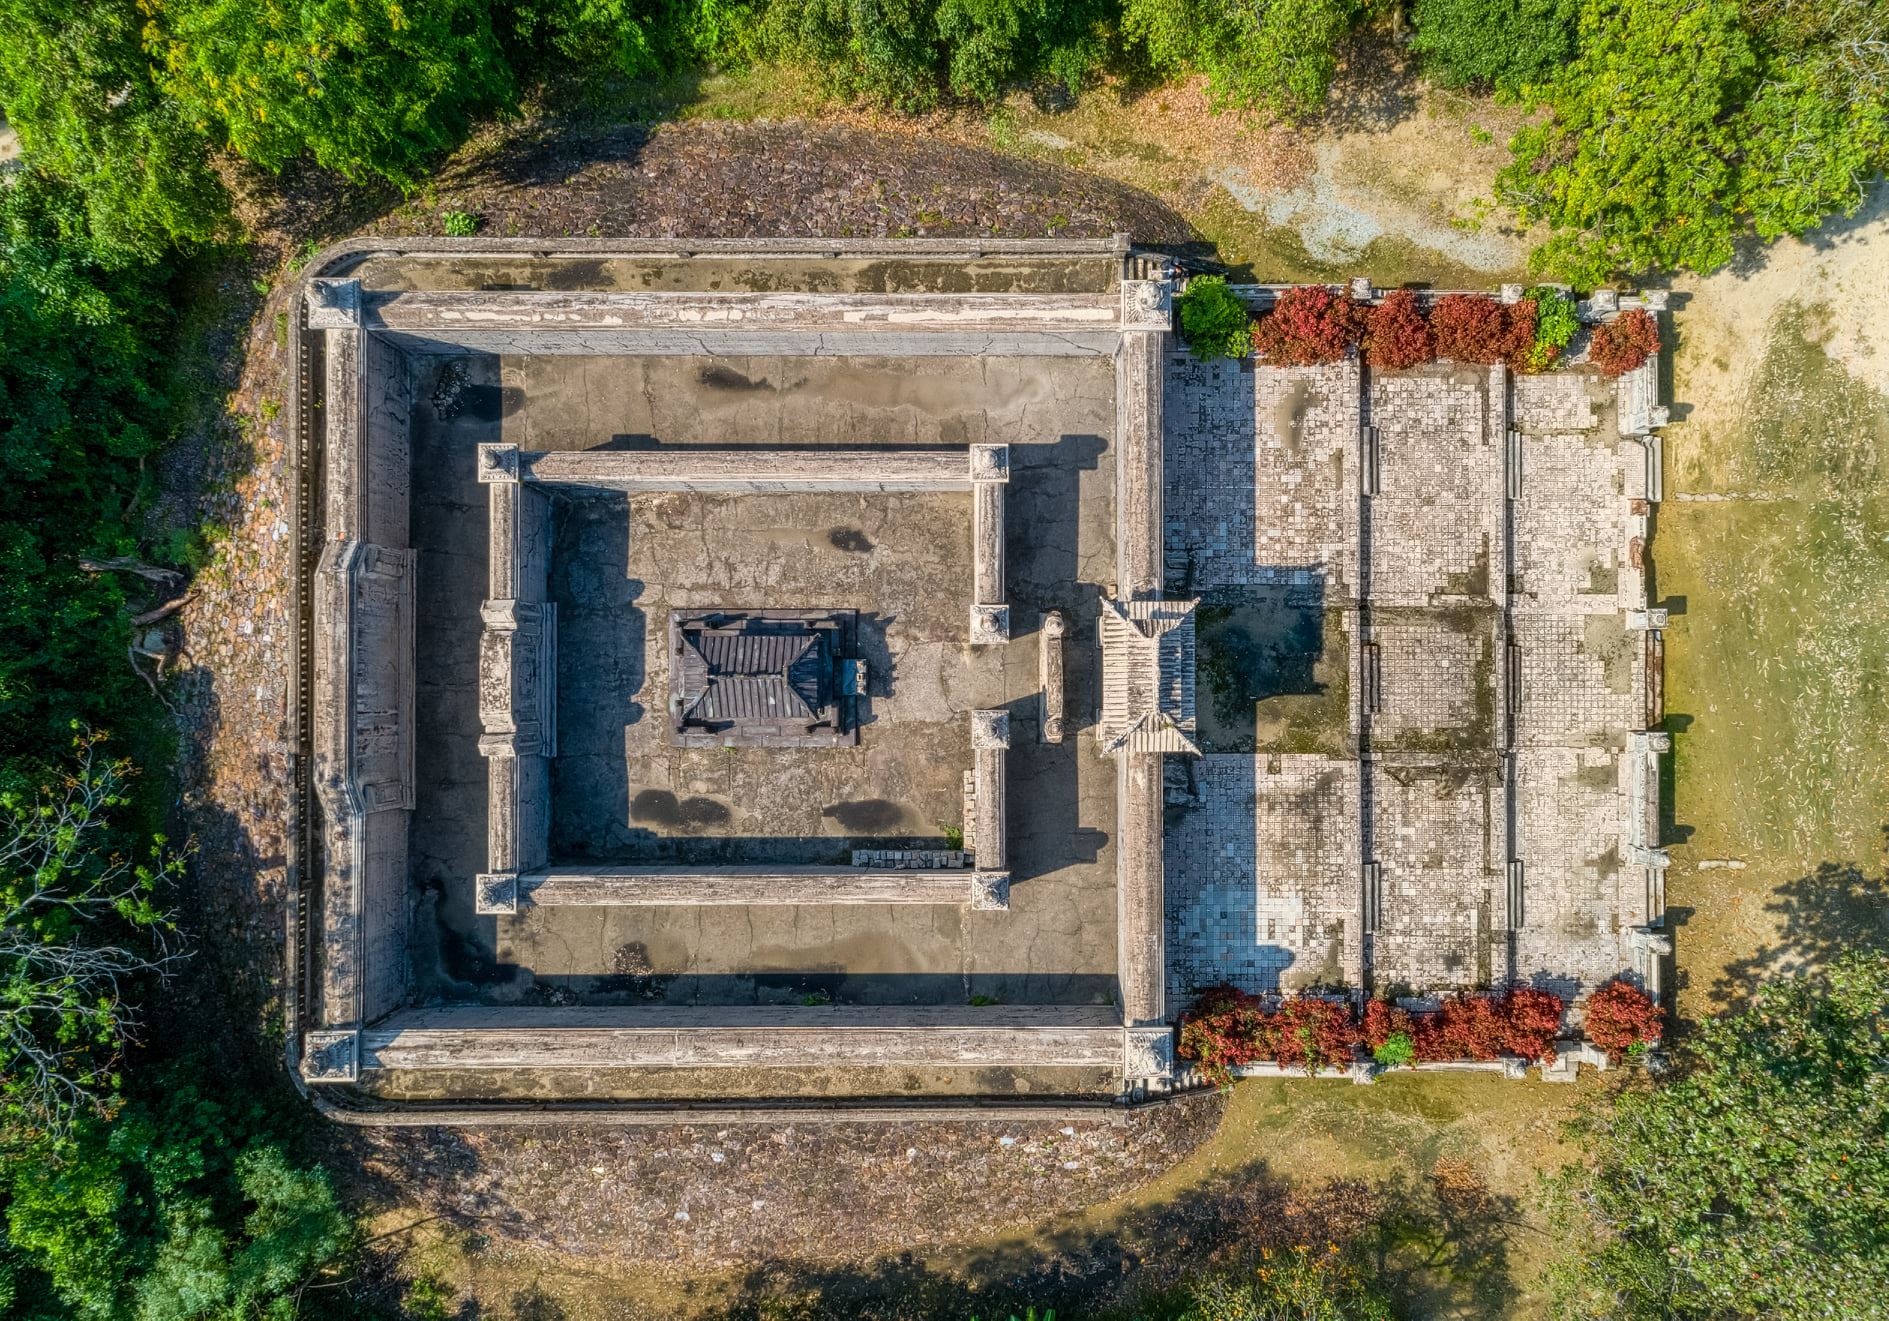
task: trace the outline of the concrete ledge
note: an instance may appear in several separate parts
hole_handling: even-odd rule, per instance
[[[925,450],[882,448],[803,450],[676,447],[644,450],[584,450],[517,453],[516,466],[522,480],[543,485],[594,487],[627,491],[778,492],[801,491],[964,491],[973,487],[971,457],[965,449]],[[494,453],[490,459],[501,463],[504,456]]]
[[[1105,1006],[892,1007],[888,1006],[743,1006],[713,1007],[654,1006],[645,1008],[498,1009],[482,1008],[409,1011],[361,1034],[361,1069],[460,1069],[653,1067],[1002,1066],[1027,1062],[1034,1067],[1119,1067],[1124,1059],[1124,1035],[1113,1009]]]
[[[518,877],[518,893],[533,907],[567,907],[741,905],[904,904],[977,905],[979,875],[968,869],[883,869],[799,867],[766,867],[707,869],[649,867],[585,868],[555,866]]]
[[[662,329],[688,332],[721,329],[799,333],[868,330],[908,332],[1114,331],[1121,322],[1121,301],[1116,294],[873,294],[544,291],[374,292],[361,300],[361,321],[368,329],[420,333],[517,328],[568,331]]]

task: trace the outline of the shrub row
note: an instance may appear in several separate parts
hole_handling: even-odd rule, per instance
[[[1382,998],[1369,1001],[1361,1018],[1346,1001],[1303,996],[1272,1003],[1227,985],[1205,991],[1181,1019],[1179,1056],[1196,1063],[1211,1081],[1225,1083],[1235,1068],[1268,1061],[1290,1070],[1348,1066],[1363,1047],[1381,1064],[1393,1066],[1415,1062],[1494,1061],[1508,1054],[1533,1061],[1551,1060],[1565,1007],[1560,997],[1546,991],[1518,986],[1494,995],[1466,993],[1445,997],[1438,1011],[1414,1014]],[[1597,990],[1587,1002],[1587,1038],[1612,1051],[1658,1042],[1661,1031],[1661,1011],[1642,991],[1617,979]]]
[[[1267,362],[1283,366],[1306,366],[1343,360],[1356,348],[1371,366],[1397,371],[1435,360],[1483,364],[1505,363],[1516,372],[1542,372],[1554,367],[1579,328],[1572,298],[1553,287],[1538,287],[1513,304],[1476,294],[1448,294],[1426,310],[1415,291],[1395,289],[1375,304],[1362,304],[1330,286],[1299,286],[1280,292],[1271,310],[1254,320],[1220,276],[1193,279],[1179,301],[1181,335],[1200,357],[1244,356],[1250,350]],[[1659,346],[1657,325],[1649,314],[1636,308],[1595,329],[1590,359],[1608,377],[1639,367]]]

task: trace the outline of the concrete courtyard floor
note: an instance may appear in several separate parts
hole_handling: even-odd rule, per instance
[[[1112,563],[1113,370],[1105,359],[514,358],[414,356],[414,541],[420,548],[420,751],[428,768],[414,824],[414,882],[425,901],[412,956],[420,1000],[576,1003],[963,1003],[974,996],[1014,1003],[1109,1003],[1115,977],[1114,777],[1088,734],[1098,602]],[[472,674],[485,581],[483,495],[471,468],[476,443],[503,440],[530,450],[706,445],[809,445],[835,442],[863,445],[1009,444],[1013,471],[1006,493],[1006,573],[1014,636],[1006,646],[970,647],[971,499],[963,493],[625,494],[561,490],[554,501],[551,594],[559,609],[559,750],[552,769],[552,862],[843,865],[857,846],[949,848],[962,830],[970,710],[1002,707],[1012,712],[1008,852],[1014,884],[1008,913],[925,906],[528,908],[508,919],[473,915],[469,879],[484,867],[484,775]],[[858,746],[815,749],[683,749],[670,745],[663,640],[672,608],[853,608],[869,677]],[[1057,747],[1040,742],[1039,619],[1052,607],[1068,613],[1069,734]]]

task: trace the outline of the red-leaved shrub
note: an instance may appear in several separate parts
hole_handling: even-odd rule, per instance
[[[1499,1003],[1499,1012],[1505,1021],[1503,1042],[1507,1053],[1538,1061],[1552,1058],[1565,1006],[1560,998],[1552,992],[1530,988],[1513,988],[1506,992]]]
[[[1594,330],[1588,353],[1588,360],[1606,376],[1616,377],[1642,366],[1660,347],[1657,323],[1648,312],[1636,308],[1624,312]]]
[[[1218,986],[1202,993],[1181,1020],[1177,1052],[1183,1058],[1197,1062],[1209,1081],[1222,1086],[1231,1080],[1231,1070],[1269,1057],[1272,1034],[1268,1015],[1257,998],[1230,986]]]
[[[1658,1043],[1663,1033],[1663,1014],[1659,1007],[1640,989],[1616,978],[1594,991],[1586,1002],[1585,1036],[1587,1040],[1609,1051],[1623,1051],[1635,1045]]]
[[[1365,322],[1360,309],[1349,296],[1324,286],[1301,286],[1282,291],[1271,310],[1259,319],[1253,331],[1253,346],[1259,357],[1273,365],[1304,366],[1341,360],[1359,340]]]
[[[1273,1059],[1284,1068],[1303,1068],[1308,1072],[1327,1067],[1343,1067],[1351,1064],[1353,1048],[1360,1038],[1359,1026],[1347,1004],[1311,997],[1301,997],[1286,1001],[1278,1013],[1278,1035],[1274,1043]]]
[[[1365,1044],[1373,1050],[1381,1049],[1392,1034],[1401,1033],[1414,1036],[1414,1024],[1409,1012],[1384,999],[1373,999],[1366,1005],[1362,1026]]]
[[[1203,1074],[1215,1084],[1227,1084],[1236,1068],[1269,1060],[1285,1068],[1311,1070],[1349,1065],[1358,1046],[1379,1050],[1394,1034],[1410,1037],[1420,1061],[1495,1060],[1507,1053],[1535,1061],[1551,1058],[1563,1011],[1562,1001],[1551,992],[1519,987],[1495,996],[1469,993],[1445,997],[1438,1013],[1414,1015],[1382,999],[1368,1002],[1361,1022],[1344,1002],[1309,996],[1287,999],[1272,1009],[1261,999],[1226,985],[1204,992],[1182,1019],[1177,1054],[1198,1064]]]
[[[1417,1057],[1425,1061],[1445,1061],[1466,1058],[1490,1062],[1508,1053],[1532,1060],[1551,1059],[1563,1009],[1562,1001],[1550,992],[1518,987],[1499,996],[1465,995],[1445,999],[1439,1012],[1419,1020],[1414,1035]]]
[[[1524,299],[1511,305],[1483,295],[1451,294],[1439,299],[1430,312],[1429,325],[1437,357],[1461,363],[1515,363],[1524,360],[1533,346],[1536,308],[1533,299]]]
[[[1365,310],[1362,342],[1365,359],[1371,366],[1393,370],[1409,368],[1431,360],[1435,352],[1431,330],[1415,291],[1400,289],[1386,294],[1380,303]]]

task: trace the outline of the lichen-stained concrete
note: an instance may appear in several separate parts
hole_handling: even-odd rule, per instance
[[[1200,706],[1207,756],[1172,802],[1167,833],[1169,994],[1176,1002],[1222,980],[1259,992],[1345,985],[1422,992],[1526,980],[1572,996],[1641,965],[1630,928],[1658,920],[1658,857],[1644,811],[1646,770],[1626,749],[1650,711],[1644,562],[1646,449],[1619,434],[1615,386],[1586,371],[1512,379],[1504,368],[1440,364],[1400,373],[1362,369],[1356,361],[1303,369],[1175,357],[1168,367],[1168,569],[1170,586],[1202,594]]]

